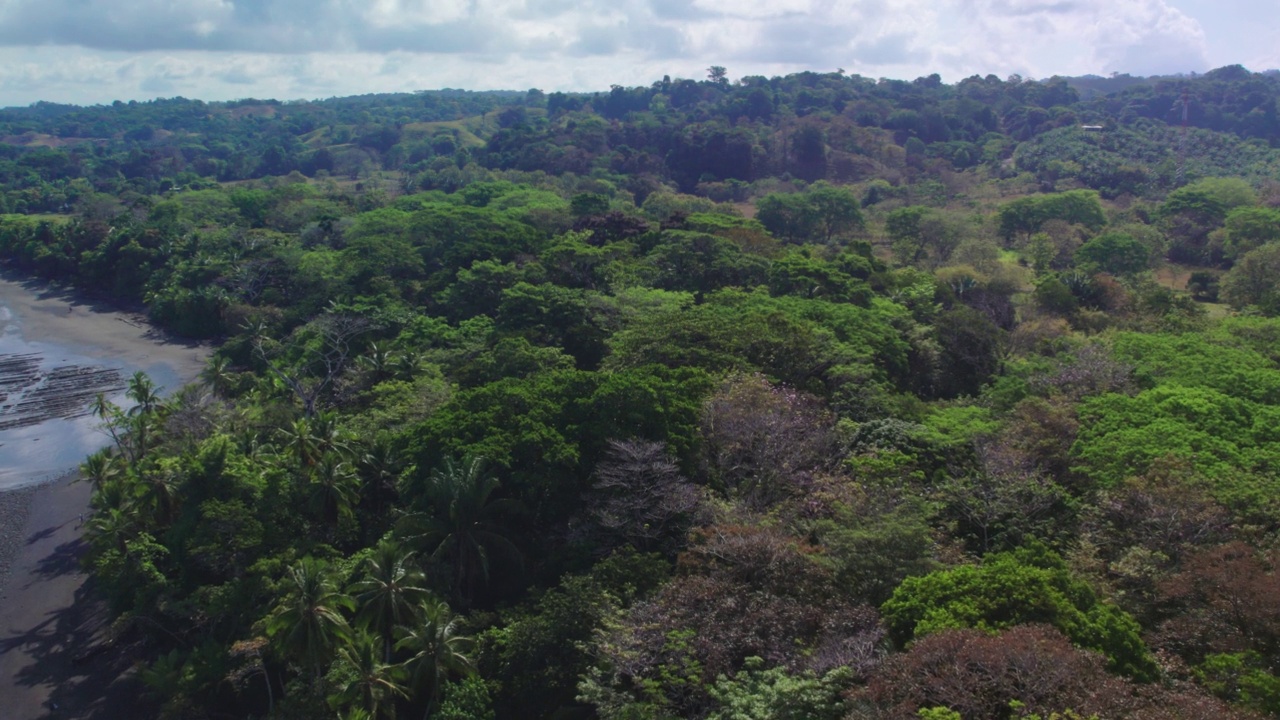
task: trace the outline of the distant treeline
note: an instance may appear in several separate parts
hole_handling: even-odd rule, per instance
[[[484,168],[592,176],[613,180],[643,199],[646,193],[666,183],[719,200],[742,199],[745,185],[773,177],[851,182],[877,177],[896,183],[984,166],[995,172],[1032,171],[1047,184],[1072,178],[1109,196],[1158,192],[1174,184],[1179,137],[1168,128],[1180,123],[1184,92],[1194,133],[1187,152],[1190,175],[1273,175],[1280,136],[1280,77],[1229,66],[1198,76],[1167,78],[1055,78],[1039,81],[976,75],[949,86],[937,74],[907,81],[807,72],[781,77],[748,76],[731,83],[720,67],[705,80],[671,79],[595,93],[431,91],[292,102],[254,99],[209,103],[181,98],[86,107],[42,103],[0,112],[0,213],[66,212],[91,192],[142,193],[291,174],[359,179],[379,170],[399,171],[406,189],[457,189],[468,181],[458,173],[472,163]],[[1077,132],[1080,124],[1103,125],[1101,135]]]

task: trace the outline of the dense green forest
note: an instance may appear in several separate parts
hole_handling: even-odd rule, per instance
[[[7,264],[145,310],[169,331],[220,343],[200,383],[166,396],[143,374],[129,383],[130,407],[95,406],[113,443],[81,466],[94,491],[88,561],[117,618],[112,633],[138,656],[146,706],[163,718],[710,718],[715,719],[1246,718],[1280,714],[1280,76],[1230,67],[1193,77],[873,80],[840,73],[672,80],[596,94],[431,92],[299,102],[162,100],[86,108],[45,104],[0,111],[0,248]]]

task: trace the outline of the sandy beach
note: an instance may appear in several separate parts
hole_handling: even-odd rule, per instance
[[[63,463],[57,480],[0,491],[0,720],[91,718],[99,720],[142,717],[134,711],[139,689],[131,676],[128,654],[105,645],[108,618],[78,560],[83,549],[82,520],[88,510],[89,486],[75,481],[74,470],[80,459],[53,452],[43,455],[43,462]],[[169,390],[196,379],[208,356],[208,347],[170,340],[135,313],[122,312],[75,294],[0,268],[0,306],[8,309],[7,336],[41,352],[93,359],[127,374],[141,368]],[[60,441],[52,424],[46,427],[55,437],[38,437],[41,426],[25,429],[21,442]]]

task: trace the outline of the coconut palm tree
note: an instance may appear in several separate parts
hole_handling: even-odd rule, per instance
[[[156,417],[161,401],[160,393],[162,389],[156,386],[144,372],[138,371],[130,379],[125,393],[127,398],[134,401],[135,405],[126,412],[129,440],[134,447],[133,456],[134,465],[141,461],[150,447],[150,431],[156,423]]]
[[[89,541],[101,548],[113,548],[123,554],[127,554],[127,543],[138,535],[140,528],[139,518],[135,509],[130,505],[107,508],[97,511],[87,523]]]
[[[294,420],[287,428],[278,430],[284,450],[296,460],[299,469],[305,470],[311,467],[320,456],[319,443],[313,430],[311,421],[305,417]]]
[[[349,588],[356,596],[359,608],[355,620],[358,627],[375,632],[383,640],[384,661],[390,663],[395,628],[412,624],[417,610],[421,603],[429,598],[430,593],[425,587],[425,574],[413,564],[413,553],[405,551],[399,544],[389,540],[385,540],[377,545],[364,564],[364,577]]]
[[[150,468],[140,473],[141,477],[136,486],[137,500],[144,507],[150,511],[152,519],[162,527],[168,526],[176,515],[178,504],[177,486],[178,482],[171,465]]]
[[[367,353],[358,360],[359,364],[370,373],[373,385],[386,379],[390,376],[393,363],[395,359],[395,355],[389,351],[383,349],[375,342],[371,342]]]
[[[377,720],[382,717],[395,718],[395,698],[409,698],[403,682],[406,673],[404,668],[381,659],[380,642],[377,637],[359,633],[353,640],[338,649],[338,661],[350,674],[350,679],[335,693],[329,697],[330,706],[335,709],[348,708],[359,708],[365,711],[369,720]]]
[[[359,471],[365,485],[362,495],[369,501],[373,515],[379,518],[383,516],[384,507],[387,501],[394,496],[396,479],[402,464],[401,458],[389,441],[378,440],[359,456]]]
[[[345,436],[338,425],[336,413],[322,412],[310,417],[304,417],[294,420],[288,427],[278,431],[286,449],[297,461],[299,469],[306,471],[317,463],[323,455],[331,453],[346,457],[349,453],[350,447]]]
[[[342,611],[354,610],[355,604],[352,598],[339,590],[324,563],[308,556],[289,569],[285,584],[287,589],[267,620],[267,632],[283,656],[299,661],[312,670],[313,689],[318,687],[324,664],[337,644],[351,637],[351,629]]]
[[[398,525],[398,532],[429,552],[431,559],[451,564],[455,592],[463,603],[470,603],[477,581],[488,583],[492,556],[502,555],[518,563],[521,555],[496,519],[518,508],[518,502],[508,499],[494,499],[493,494],[500,486],[499,481],[485,472],[483,459],[472,458],[461,464],[448,460],[428,477],[421,502],[428,510],[406,515]]]
[[[352,517],[354,507],[358,499],[359,479],[353,468],[334,453],[327,453],[322,456],[311,472],[308,484],[308,501],[312,511],[318,515],[330,531],[336,530],[341,521]]]
[[[138,371],[129,379],[125,395],[136,403],[135,407],[130,410],[128,414],[147,414],[151,412],[160,404],[162,388],[158,387],[144,372]]]
[[[131,466],[134,460],[125,444],[120,431],[125,423],[125,416],[119,407],[110,402],[103,393],[98,393],[90,405],[91,412],[102,421],[101,427],[107,431],[118,451],[126,456]]]
[[[473,638],[463,634],[460,620],[443,600],[423,603],[419,611],[420,621],[415,625],[400,628],[401,638],[396,645],[397,650],[408,650],[413,655],[404,663],[409,672],[409,685],[418,701],[425,701],[426,712],[424,717],[429,717],[438,706],[444,684],[450,676],[468,675],[475,671],[469,655],[474,644]]]
[[[230,362],[226,357],[219,355],[213,355],[200,374],[200,380],[218,396],[226,396],[232,385],[233,375],[230,369]]]
[[[121,475],[122,469],[110,451],[104,449],[89,456],[79,467],[82,477],[90,482],[96,492],[104,486]]]

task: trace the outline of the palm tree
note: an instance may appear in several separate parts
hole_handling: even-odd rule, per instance
[[[138,371],[130,378],[125,396],[137,403],[126,414],[129,419],[128,428],[131,441],[135,447],[133,458],[135,466],[146,453],[149,447],[149,430],[156,420],[155,413],[161,401],[160,393],[161,388],[157,387],[144,372]]]
[[[341,521],[353,516],[353,508],[358,500],[359,478],[349,464],[343,461],[335,453],[328,453],[322,456],[311,472],[311,477],[308,485],[310,506],[330,530],[336,529]]]
[[[462,603],[470,602],[477,579],[488,582],[491,556],[498,552],[518,562],[521,554],[495,520],[500,515],[517,508],[520,504],[510,499],[493,500],[492,495],[501,486],[497,479],[485,473],[483,459],[472,458],[460,464],[447,460],[442,467],[432,472],[427,481],[422,499],[428,508],[426,512],[411,513],[403,518],[398,528],[402,534],[416,541],[428,549],[433,560],[446,560],[452,564],[454,589]]]
[[[130,410],[130,414],[147,414],[153,411],[158,405],[160,401],[162,388],[157,387],[151,379],[143,371],[138,371],[130,378],[126,391],[126,396],[135,402],[136,406]]]
[[[219,355],[214,355],[209,360],[206,366],[200,375],[201,381],[211,389],[217,396],[225,396],[230,389],[233,377],[230,368],[230,362],[226,357]]]
[[[82,477],[90,482],[95,491],[101,490],[103,486],[120,476],[122,470],[116,460],[116,456],[112,455],[109,450],[104,449],[89,456],[79,467]]]
[[[351,456],[351,448],[347,436],[338,424],[338,415],[332,411],[322,411],[312,417],[312,432],[319,450],[323,453],[337,453],[344,457]]]
[[[153,519],[160,526],[167,526],[174,518],[177,508],[177,480],[172,469],[168,466],[152,467],[140,473],[141,479],[136,490],[139,501],[149,508]]]
[[[365,452],[359,458],[360,473],[365,483],[364,496],[370,500],[374,517],[382,517],[385,501],[394,493],[394,482],[401,466],[401,460],[391,443],[385,440],[378,440]]]
[[[308,556],[288,570],[286,595],[280,599],[267,621],[267,635],[275,640],[283,656],[298,659],[313,671],[313,689],[318,688],[324,662],[338,641],[349,639],[351,635],[350,627],[342,612],[354,609],[354,602],[350,596],[340,592],[323,563]]]
[[[473,639],[463,634],[460,622],[445,601],[425,602],[420,608],[421,621],[414,626],[400,627],[401,637],[395,648],[411,651],[413,655],[404,663],[410,673],[409,685],[418,699],[425,699],[426,713],[424,717],[429,717],[437,707],[444,684],[450,675],[467,675],[474,672],[474,667],[468,654],[474,645]]]
[[[376,384],[386,379],[390,375],[390,371],[395,356],[389,350],[384,350],[375,342],[370,342],[368,353],[359,359],[358,363],[372,374],[372,383]]]
[[[412,352],[402,352],[394,358],[393,367],[395,377],[400,380],[411,381],[418,373],[422,369],[423,361],[422,355]]]
[[[127,543],[138,535],[139,525],[137,514],[132,506],[126,505],[119,507],[111,507],[97,511],[87,523],[88,533],[91,542],[100,546],[116,549],[123,554],[127,554]]]
[[[338,650],[338,660],[351,674],[351,679],[337,692],[329,697],[330,706],[335,709],[357,707],[368,713],[367,717],[373,720],[383,717],[395,718],[395,698],[407,698],[408,694],[403,683],[405,672],[401,666],[392,664],[380,658],[379,639],[371,635],[361,634]]]
[[[364,563],[365,576],[351,586],[359,605],[356,622],[359,627],[376,632],[383,641],[385,661],[390,663],[393,635],[396,627],[411,624],[420,603],[429,597],[429,591],[423,586],[426,575],[412,564],[413,552],[405,552],[395,541],[383,540]]]
[[[284,448],[296,458],[299,469],[305,470],[314,464],[320,453],[315,435],[310,420],[304,417],[293,421],[288,428],[280,429],[279,433],[283,441]]]
[[[279,431],[285,446],[297,460],[300,469],[305,470],[313,466],[325,453],[336,453],[343,456],[349,455],[350,447],[346,438],[338,424],[336,414],[331,412],[322,412],[310,417],[304,417],[294,420],[288,428]]]
[[[124,423],[124,415],[118,407],[109,401],[103,393],[98,393],[94,399],[90,407],[92,413],[102,421],[102,426],[109,434],[112,439],[113,443],[120,452],[126,453],[127,449],[119,432],[120,428]],[[133,459],[130,455],[128,459],[132,465]]]

